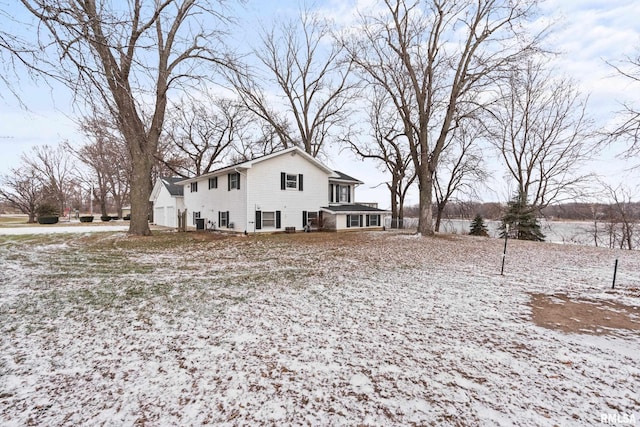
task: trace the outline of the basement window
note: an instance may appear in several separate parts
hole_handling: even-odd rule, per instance
[[[262,226],[263,228],[270,227],[275,227],[276,223],[275,212],[268,212],[264,211],[266,212],[262,212]]]

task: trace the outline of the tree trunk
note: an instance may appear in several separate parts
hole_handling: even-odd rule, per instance
[[[118,196],[114,196],[114,201],[116,209],[117,215],[119,218],[123,218],[123,213],[122,198]]]
[[[433,176],[426,166],[425,164],[418,172],[418,175],[420,187],[419,192],[419,216],[418,233],[424,236],[434,236],[433,221],[433,210],[432,206],[433,194]]]
[[[435,232],[439,232],[442,218],[444,210],[446,206],[446,202],[444,201],[440,201],[442,202],[437,203],[437,208],[435,225],[434,228]]]
[[[398,219],[398,199],[397,186],[394,181],[388,187],[390,191],[391,201],[391,210],[392,214],[390,228],[401,228]]]
[[[152,235],[149,226],[149,200],[151,193],[151,183],[152,161],[144,156],[140,155],[138,156],[132,156],[132,167],[133,165],[131,188],[131,217],[130,221],[129,234],[144,236]]]

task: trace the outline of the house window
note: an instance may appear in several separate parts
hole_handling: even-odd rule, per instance
[[[303,174],[292,174],[281,172],[280,177],[281,190],[296,190],[303,191]]]
[[[196,225],[196,220],[200,218],[201,218],[201,213],[199,212],[193,212],[193,225]]]
[[[240,174],[238,173],[228,174],[229,184],[229,190],[234,189],[240,189]]]
[[[218,188],[218,178],[216,177],[212,177],[214,178],[209,178],[208,182],[209,186],[209,189],[214,189]]]
[[[349,203],[350,201],[350,187],[348,186],[339,186],[339,202],[342,203]]]
[[[297,189],[298,187],[298,179],[297,181],[298,176],[295,174],[286,174],[286,188],[289,189]]]
[[[358,215],[348,215],[347,217],[348,227],[360,227],[360,216]]]
[[[228,212],[224,211],[220,211],[222,212],[219,212],[219,226],[220,228],[229,226],[228,225]]]
[[[372,227],[376,227],[380,226],[380,215],[368,215],[368,225]]]
[[[319,226],[318,221],[318,212],[312,211],[311,211],[307,213],[307,222],[310,226],[314,227],[318,227]]]
[[[198,190],[198,182],[192,182],[190,185],[190,191],[193,192],[197,192]]]
[[[276,223],[276,217],[275,212],[262,212],[262,227],[275,227]]]

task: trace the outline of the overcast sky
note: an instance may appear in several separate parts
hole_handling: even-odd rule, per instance
[[[590,95],[590,113],[601,124],[611,121],[623,100],[640,104],[640,86],[618,76],[605,61],[618,61],[626,56],[635,54],[640,46],[640,0],[549,0],[543,4],[544,15],[558,21],[555,32],[549,38],[548,45],[563,54],[557,61],[557,68],[577,79],[583,92]],[[77,143],[81,140],[76,130],[70,93],[64,88],[52,89],[42,82],[38,84],[25,79],[16,87],[29,111],[22,108],[16,100],[5,93],[0,100],[0,174],[5,174],[20,164],[20,155],[27,152],[35,145],[54,145],[65,139]],[[357,201],[375,201],[385,208],[389,206],[388,194],[383,186],[371,189],[387,179],[373,163],[356,161],[347,151],[331,153],[328,164],[365,182],[357,191]],[[271,16],[295,15],[300,2],[282,0],[276,1],[250,0],[242,10],[241,23],[244,36],[250,38],[255,34],[256,20],[268,22]],[[616,159],[615,155],[621,151],[621,147],[614,147],[593,162],[588,168],[599,173],[612,184],[635,181],[638,174],[625,170],[630,164]],[[509,183],[496,171],[483,194],[487,200],[504,201],[509,197]],[[350,10],[355,6],[355,2],[327,0],[314,2],[340,20],[348,19]],[[406,202],[410,205],[418,203],[415,191]],[[365,10],[373,0],[359,0],[360,7]],[[7,19],[0,16],[0,24],[6,28],[2,20]]]

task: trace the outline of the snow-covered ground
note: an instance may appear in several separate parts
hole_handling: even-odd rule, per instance
[[[536,326],[531,320],[531,293],[564,294],[574,298],[616,302],[637,307],[640,303],[640,256],[635,252],[586,247],[509,241],[504,276],[499,275],[503,241],[465,236],[422,238],[407,234],[381,232],[342,234],[329,233],[215,238],[206,234],[157,233],[153,238],[132,238],[123,233],[0,237],[0,421],[2,425],[382,425],[473,425],[570,426],[599,425],[605,416],[621,421],[640,421],[640,336],[637,330],[609,330],[601,335],[569,334]],[[610,291],[614,260],[619,259],[617,290]]]
[[[0,227],[0,235],[27,235],[32,234],[36,235],[47,234],[78,233],[108,232],[121,231],[126,231],[130,228],[128,224],[109,224],[107,225],[93,225],[89,226],[75,225],[45,226],[32,226],[10,227]]]

